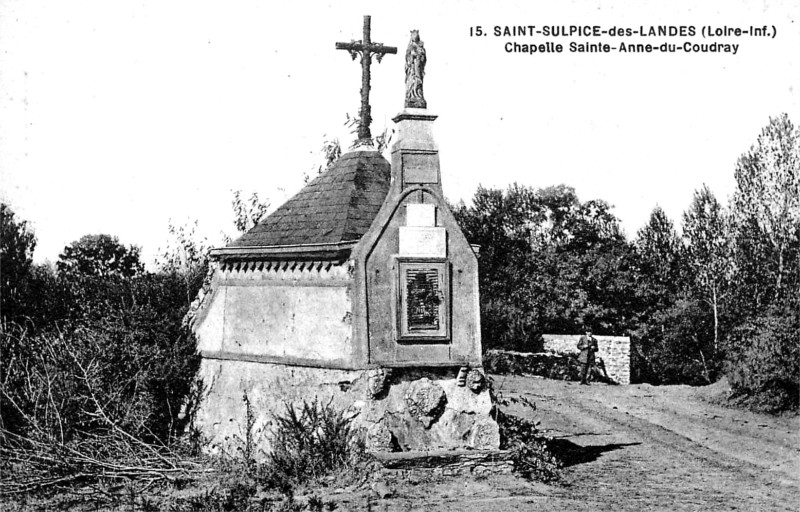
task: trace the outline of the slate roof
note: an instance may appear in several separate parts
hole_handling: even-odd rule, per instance
[[[226,249],[317,244],[332,244],[358,241],[367,232],[386,197],[390,183],[390,163],[376,151],[354,151],[341,156],[334,166],[306,185],[303,189],[241,237],[228,245]]]

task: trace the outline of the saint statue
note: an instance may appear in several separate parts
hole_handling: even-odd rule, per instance
[[[406,55],[405,67],[406,81],[406,92],[405,107],[412,108],[426,108],[427,105],[423,93],[423,88],[424,70],[426,62],[426,53],[423,42],[419,39],[419,30],[411,30],[411,36]]]

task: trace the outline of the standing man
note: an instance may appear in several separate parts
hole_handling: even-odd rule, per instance
[[[577,347],[580,351],[578,361],[583,364],[581,376],[581,385],[589,385],[587,379],[590,368],[594,366],[595,360],[595,354],[598,350],[598,345],[597,340],[593,337],[590,329],[586,329],[585,334],[579,340]]]

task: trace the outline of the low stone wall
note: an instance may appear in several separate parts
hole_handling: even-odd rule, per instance
[[[630,337],[594,335],[598,342],[598,349],[597,356],[604,362],[606,372],[611,379],[620,384],[630,384],[630,367],[631,363],[630,346]],[[578,353],[577,345],[581,335],[567,335],[543,334],[544,349],[551,352],[562,353]]]
[[[544,352],[536,353],[527,353],[498,350],[489,350],[484,356],[483,361],[485,370],[490,373],[536,376],[557,380],[579,381],[583,367],[577,360],[577,354]],[[612,384],[617,382],[606,375],[602,359],[598,358],[595,366],[591,371],[591,381],[602,382]]]

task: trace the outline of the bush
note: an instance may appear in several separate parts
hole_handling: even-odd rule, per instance
[[[713,313],[706,302],[685,296],[676,300],[674,304],[652,313],[646,322],[642,321],[633,338],[634,351],[632,355],[632,369],[635,373],[631,380],[659,385],[685,384],[692,385],[704,385],[712,383],[719,378],[722,368],[722,353],[714,347]]]
[[[794,297],[780,307],[774,307],[765,315],[752,318],[744,322],[733,332],[728,341],[729,351],[728,376],[734,396],[746,404],[758,410],[775,413],[787,410],[797,410],[800,391],[800,345],[797,340],[797,336],[800,331],[800,299]]]
[[[500,448],[512,451],[515,472],[526,479],[546,482],[544,483],[561,481],[563,464],[552,452],[548,446],[549,440],[540,435],[538,428],[538,422],[505,413],[499,409],[499,405],[507,406],[511,403],[521,404],[533,411],[537,410],[534,404],[523,397],[504,399],[498,398],[494,400],[496,404],[494,414],[500,430]]]
[[[243,511],[268,510],[282,511],[336,509],[336,503],[326,502],[312,495],[305,504],[294,499],[296,488],[305,484],[326,485],[337,470],[345,482],[366,479],[364,447],[352,424],[352,418],[328,404],[323,406],[316,399],[296,406],[286,403],[283,413],[273,416],[274,427],[271,433],[272,451],[264,462],[256,462],[254,449],[258,432],[255,428],[255,414],[249,399],[245,393],[246,424],[236,453],[213,459],[213,485],[203,493],[181,498],[169,506],[169,510],[239,510]]]
[[[271,441],[272,450],[268,457],[263,469],[265,482],[271,487],[285,489],[310,481],[314,481],[339,469],[355,466],[364,456],[365,447],[352,423],[353,418],[344,412],[333,407],[330,403],[322,405],[316,399],[311,403],[304,401],[299,407],[286,403],[284,413],[274,416],[275,427],[272,432]]]
[[[181,460],[175,453],[183,449],[173,443],[190,419],[195,388],[195,374],[199,364],[194,336],[180,324],[187,307],[181,282],[168,275],[145,274],[135,278],[109,277],[84,277],[67,280],[44,273],[40,282],[46,289],[54,285],[68,307],[55,313],[61,316],[39,326],[27,321],[24,326],[9,323],[0,328],[0,351],[3,356],[0,371],[0,453],[3,463],[0,490],[21,493],[43,490],[55,491],[85,483],[124,481],[133,486],[169,479],[191,461]]]
[[[116,425],[138,439],[168,443],[184,426],[179,414],[192,388],[199,363],[193,335],[181,326],[182,313],[170,296],[169,290],[175,287],[162,276],[149,275],[132,280],[87,280],[81,290],[91,292],[91,297],[73,295],[74,317],[58,326],[52,326],[37,333],[19,328],[4,329],[0,342],[4,357],[3,380],[0,386],[3,403],[2,416],[4,429],[21,434],[35,430],[41,430],[64,441],[80,432],[96,434]]]

